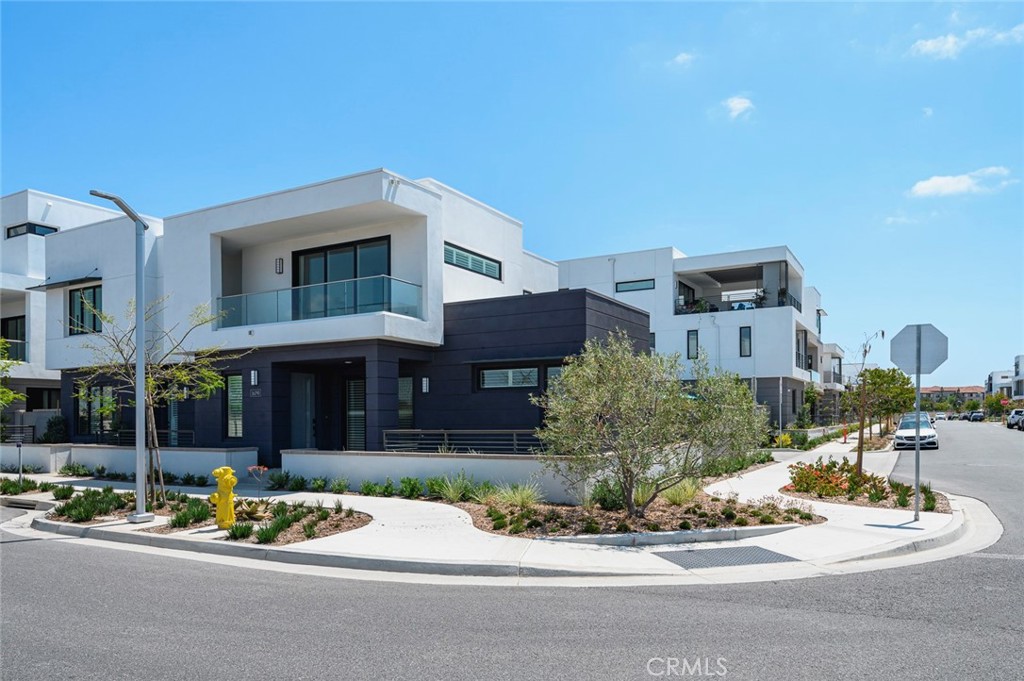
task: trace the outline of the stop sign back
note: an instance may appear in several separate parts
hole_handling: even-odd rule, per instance
[[[890,346],[890,361],[907,374],[930,374],[948,358],[948,338],[931,324],[906,325],[892,340]],[[917,363],[918,345],[920,345],[920,367]]]

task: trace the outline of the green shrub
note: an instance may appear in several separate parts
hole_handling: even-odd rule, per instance
[[[645,524],[645,529],[650,532],[658,532],[662,529],[659,524],[655,522],[649,522]]]
[[[274,519],[279,518],[287,516],[290,512],[290,508],[287,502],[279,501],[273,506],[271,510],[271,514]]]
[[[40,482],[37,489],[41,492],[50,492],[59,485],[49,482]]]
[[[383,488],[382,486],[368,480],[364,480],[360,487],[360,493],[365,496],[381,496]]]
[[[903,507],[909,506],[910,496],[910,491],[908,487],[904,486],[899,489],[897,493],[897,502],[898,506]]]
[[[561,514],[557,510],[551,509],[545,514],[544,518],[544,522],[551,523],[560,521],[562,518]]]
[[[640,507],[647,503],[654,495],[657,486],[653,483],[647,482],[639,482],[634,485],[633,498],[634,504],[639,507]]]
[[[433,498],[442,498],[441,490],[444,483],[444,477],[427,477],[425,480],[426,496]]]
[[[334,506],[334,513],[337,515],[341,515],[345,509],[342,500],[336,500]]]
[[[260,544],[269,544],[274,542],[278,537],[283,528],[278,527],[272,523],[272,524],[259,528],[256,532],[256,541]]]
[[[106,467],[102,465],[97,465],[94,469],[93,473],[94,477],[99,478],[104,478],[106,474]]]
[[[699,518],[707,518],[709,515],[708,511],[700,510],[695,515]]]
[[[706,523],[707,528],[714,528],[718,526],[719,524],[718,520],[714,518],[709,518]]]
[[[209,477],[205,475],[195,475],[195,485],[199,487],[206,487],[209,483]]]
[[[624,521],[620,521],[616,526],[615,531],[619,533],[628,533],[632,531],[631,527],[628,523]]]
[[[808,435],[806,432],[796,431],[791,434],[793,445],[799,448],[804,447],[808,445]]]
[[[802,520],[808,521],[813,520],[814,517],[812,513],[806,512],[800,512],[798,517]]]
[[[447,476],[443,478],[439,491],[441,498],[450,503],[454,503],[468,500],[475,489],[475,485],[472,478],[466,476],[464,471],[460,471],[458,475],[453,478]]]
[[[37,440],[41,443],[62,443],[67,442],[67,436],[66,421],[62,415],[53,415],[47,421],[45,431]]]
[[[191,519],[191,515],[188,509],[177,513],[170,519],[169,524],[171,528],[185,528],[189,526]]]
[[[89,468],[83,464],[75,462],[71,462],[62,466],[57,475],[73,477],[87,477],[91,475],[91,472]]]
[[[500,530],[505,529],[508,525],[507,519],[503,516],[493,520],[492,529],[496,530]]]
[[[625,499],[623,491],[617,481],[607,479],[603,479],[596,482],[590,494],[590,499],[606,511],[615,511],[625,509]]]
[[[386,497],[396,496],[396,489],[394,484],[391,478],[387,477],[381,489],[382,495]]]
[[[272,471],[267,477],[267,490],[282,490],[287,488],[290,482],[291,477],[289,472],[285,471]]]
[[[733,521],[735,525],[740,526],[748,526],[749,522],[748,518],[743,516],[739,516]]]
[[[601,530],[599,523],[592,517],[586,517],[580,531],[585,534],[598,534]]]
[[[525,531],[525,527],[521,520],[515,520],[508,528],[509,534],[519,534]]]
[[[765,513],[760,516],[760,520],[761,524],[775,524],[776,520],[772,515]]]
[[[484,481],[474,487],[473,491],[470,493],[469,498],[473,502],[489,506],[500,502],[498,494],[498,488],[489,481]]]
[[[241,523],[235,523],[228,528],[227,533],[228,539],[237,541],[249,538],[252,534],[255,526],[249,522],[243,522]]]
[[[687,531],[692,529],[692,523],[687,520],[683,520],[678,524],[678,529],[682,530]]]
[[[682,506],[691,502],[700,490],[700,480],[696,478],[686,478],[662,492],[662,496],[671,506]]]
[[[325,508],[321,508],[316,511],[317,520],[321,522],[328,519],[330,515],[330,511]]]
[[[326,490],[327,486],[327,479],[320,477],[316,477],[311,480],[309,484],[310,488],[313,492],[322,493]]]
[[[533,529],[537,528],[542,527],[543,524],[541,520],[534,518],[529,520],[526,524],[526,529]]]
[[[330,491],[334,494],[345,494],[348,490],[348,478],[337,478],[332,481],[330,485]]]
[[[350,507],[349,507],[345,509],[345,516],[346,518],[350,518],[354,517],[355,512],[354,508]]]
[[[303,531],[305,538],[310,539],[314,538],[316,534],[316,525],[317,525],[315,521],[311,521],[303,524]]]
[[[722,513],[722,517],[727,521],[734,521],[737,517],[736,512],[731,508],[726,508]]]
[[[164,471],[163,476],[165,484],[174,484],[178,482],[179,478],[175,473],[168,471]]]
[[[287,490],[295,492],[304,491],[307,486],[307,480],[302,476],[294,476],[289,479]]]
[[[927,512],[934,511],[937,505],[937,500],[935,495],[930,488],[926,488],[923,484],[921,487],[924,497],[923,510]]]
[[[516,484],[504,485],[499,486],[496,493],[500,502],[508,505],[523,511],[531,510],[539,503],[543,501],[539,486],[535,483],[514,483]]]
[[[191,473],[184,473],[181,478],[181,484],[184,486],[195,486],[196,480],[196,476]]]
[[[195,498],[191,498],[187,504],[186,510],[191,522],[196,524],[204,522],[211,518],[211,508],[209,503],[203,499]]]

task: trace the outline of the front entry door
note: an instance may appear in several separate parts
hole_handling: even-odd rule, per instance
[[[293,372],[291,376],[291,447],[295,449],[316,449],[316,380],[313,374]]]

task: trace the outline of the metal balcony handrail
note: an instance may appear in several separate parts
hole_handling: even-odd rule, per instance
[[[405,452],[483,454],[535,454],[543,451],[543,446],[533,430],[467,430],[395,429],[383,431],[385,451]]]
[[[4,338],[4,340],[8,343],[7,352],[7,359],[15,361],[24,362],[28,362],[28,345],[25,340]]]

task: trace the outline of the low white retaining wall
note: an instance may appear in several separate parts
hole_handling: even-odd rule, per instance
[[[160,449],[162,467],[164,471],[182,475],[186,473],[209,475],[218,467],[229,466],[235,470],[236,477],[243,479],[247,474],[246,467],[258,464],[258,452],[256,448],[167,448]],[[98,465],[104,466],[107,470],[126,473],[135,471],[135,448],[103,445],[71,445],[71,460],[93,469]]]
[[[347,478],[351,489],[358,490],[361,483],[367,480],[380,484],[390,477],[397,487],[401,477],[417,477],[422,480],[428,477],[453,476],[463,471],[478,482],[487,480],[495,484],[535,482],[546,500],[555,503],[575,504],[579,501],[566,491],[561,480],[543,469],[539,458],[531,455],[443,454],[421,453],[332,451],[310,450],[282,450],[282,470],[308,478],[322,477],[328,479]]]
[[[21,448],[22,465],[39,468],[45,473],[54,473],[66,464],[70,458],[72,444],[23,444]],[[0,449],[0,466],[6,467],[11,466],[18,467],[18,447],[13,444],[1,444]]]

